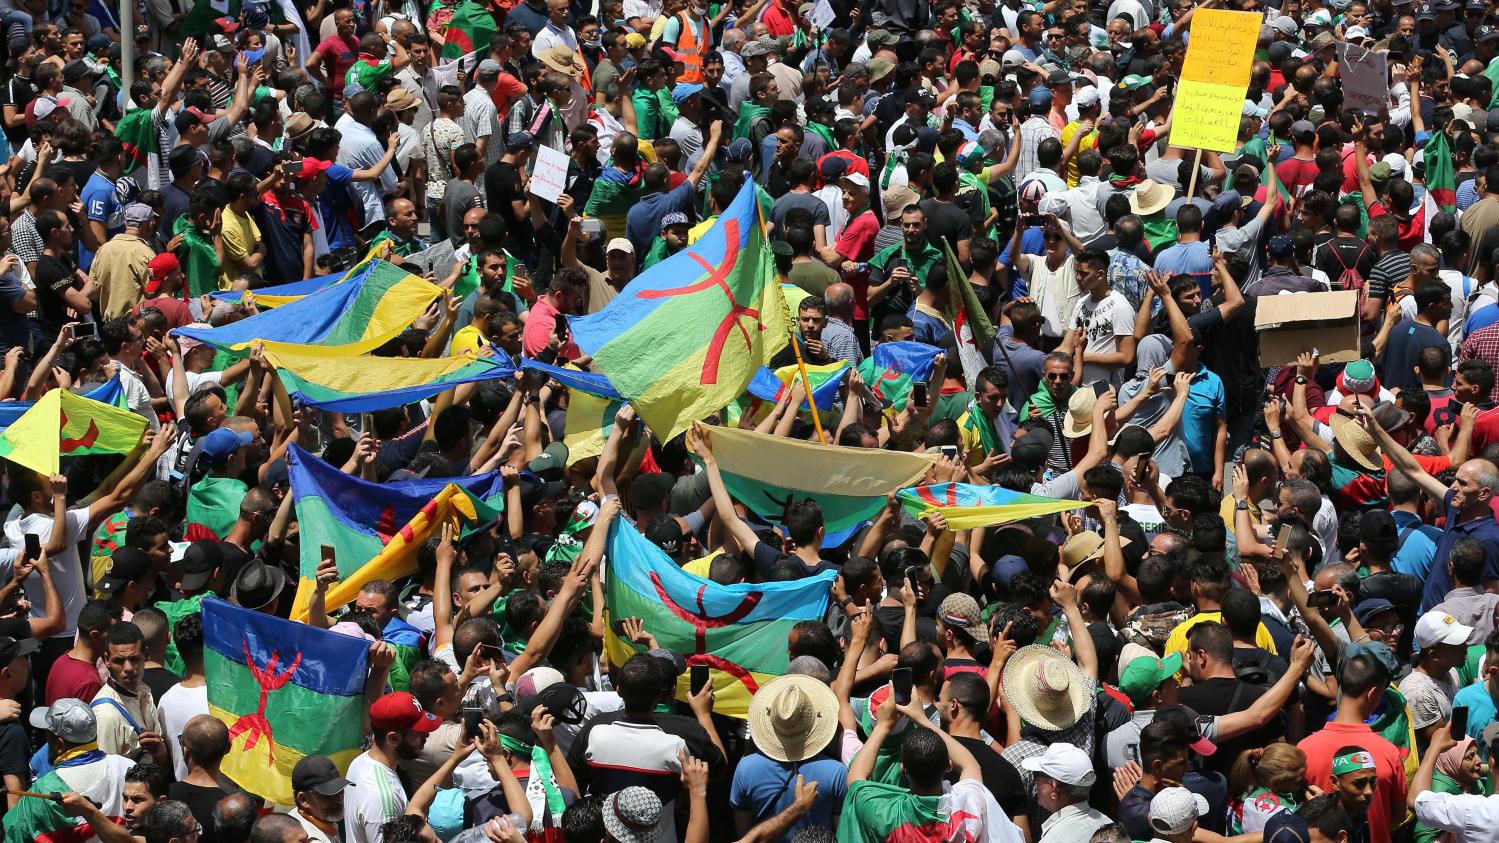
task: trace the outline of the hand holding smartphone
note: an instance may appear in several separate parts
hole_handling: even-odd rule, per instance
[[[710,668],[706,665],[693,664],[690,668],[690,684],[691,694],[695,696],[700,693],[705,686],[709,684],[710,678]]]
[[[912,673],[910,668],[896,668],[892,670],[891,679],[894,694],[897,705],[905,705],[910,703],[912,699],[913,687]]]
[[[40,558],[41,552],[41,542],[38,534],[34,533],[27,533],[24,537],[25,548],[24,551],[24,559],[28,562],[34,561]]]

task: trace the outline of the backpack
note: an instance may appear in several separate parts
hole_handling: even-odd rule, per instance
[[[1125,627],[1120,631],[1125,643],[1131,643],[1148,648],[1157,653],[1162,653],[1172,630],[1196,613],[1191,606],[1170,609],[1171,604],[1158,604],[1153,606],[1142,607],[1126,621]]]
[[[1366,280],[1358,266],[1367,249],[1367,244],[1364,245],[1352,266],[1347,265],[1342,259],[1340,250],[1335,247],[1331,249],[1342,270],[1336,281],[1341,290],[1354,290],[1360,292],[1360,304],[1361,308],[1367,296]]]

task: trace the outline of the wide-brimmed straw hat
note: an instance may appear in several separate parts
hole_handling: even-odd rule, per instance
[[[1078,666],[1055,649],[1041,645],[1031,645],[1020,649],[1010,659],[1003,673],[1003,691],[1023,721],[1050,731],[1060,731],[1071,727],[1088,711],[1090,704],[1089,680]]]
[[[788,674],[773,679],[760,688],[751,699],[748,714],[748,728],[757,748],[767,756],[778,761],[796,763],[815,756],[829,744],[838,728],[838,699],[829,686],[817,679],[806,675]]]

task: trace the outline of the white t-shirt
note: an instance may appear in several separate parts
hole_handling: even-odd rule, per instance
[[[159,429],[160,424],[152,404],[152,398],[142,379],[136,372],[121,364],[119,370],[121,386],[129,409],[144,417],[153,430]]]
[[[180,741],[180,737],[188,721],[195,716],[209,713],[206,684],[196,687],[189,687],[179,683],[169,689],[158,702],[157,713],[163,736],[169,748],[178,781],[187,776],[188,768],[184,761]]]
[[[1075,275],[1075,257],[1069,254],[1062,264],[1054,271],[1048,267],[1045,256],[1030,256],[1026,275],[1030,297],[1037,303],[1043,321],[1041,328],[1043,335],[1054,338],[1061,338],[1070,324],[1073,310],[1080,294]]]
[[[347,843],[381,843],[380,827],[386,822],[404,814],[407,803],[407,796],[395,771],[374,760],[366,751],[355,758],[345,776],[352,786],[344,790],[344,814],[345,836]]]
[[[86,567],[80,561],[78,554],[78,543],[88,536],[89,509],[77,508],[66,512],[66,533],[63,551],[49,559],[54,584],[60,594],[64,610],[64,629],[54,637],[72,639],[76,634],[78,616],[87,599],[85,591],[84,574]],[[25,534],[36,533],[44,546],[49,542],[54,525],[53,517],[43,514],[19,515],[20,510],[14,507],[4,527],[5,539],[12,549],[24,547]],[[43,590],[40,576],[34,571],[24,583],[28,594],[41,595]],[[0,555],[0,580],[10,580],[14,556],[8,559]],[[30,618],[40,618],[46,615],[42,600],[35,600],[30,611]]]
[[[185,371],[189,397],[201,386],[205,384],[222,384],[223,371],[189,372]],[[175,371],[171,369],[168,373],[164,388],[165,392],[168,397],[173,395]]]
[[[1102,301],[1096,301],[1090,296],[1080,297],[1075,308],[1073,325],[1084,329],[1086,337],[1086,353],[1095,354],[1117,353],[1120,349],[1120,336],[1133,336],[1136,315],[1128,301],[1120,292],[1110,290]],[[1083,367],[1083,382],[1108,381],[1117,388],[1120,384],[1125,366],[1113,366],[1085,363]]]

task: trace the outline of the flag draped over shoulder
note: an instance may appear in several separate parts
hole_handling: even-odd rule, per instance
[[[147,166],[150,155],[158,151],[157,136],[152,121],[153,108],[138,108],[128,112],[115,124],[115,135],[123,144],[125,156],[123,174],[128,175],[140,168]]]
[[[498,31],[493,16],[485,6],[471,0],[462,0],[454,10],[444,35],[445,42],[441,54],[442,59],[447,60],[459,58],[476,50],[487,50],[491,36]]]
[[[256,339],[264,342],[267,350],[290,352],[310,356],[347,357],[372,351],[405,330],[434,300],[445,293],[441,288],[386,261],[372,260],[345,281],[257,315],[217,328],[178,328],[173,334],[188,336],[224,350],[245,350]]]
[[[221,541],[227,538],[230,531],[238,520],[240,507],[249,490],[248,486],[237,478],[206,476],[194,482],[189,489],[185,512],[185,530],[184,537],[186,541],[210,540]]]
[[[793,625],[804,620],[820,620],[827,611],[833,572],[784,583],[721,585],[686,572],[622,518],[611,522],[607,550],[610,565],[606,583],[606,606],[609,620],[639,616],[662,647],[685,655],[689,665],[709,665],[715,693],[715,713],[745,719],[751,696],[767,681],[786,672],[788,661],[785,640]],[[606,624],[606,653],[616,667],[636,652],[635,646],[615,636],[612,622]],[[685,699],[690,674],[683,674],[678,685],[678,696]]]
[[[203,648],[209,713],[229,726],[231,746],[221,765],[222,772],[241,787],[276,804],[294,805],[290,774],[298,761],[307,755],[326,755],[344,772],[361,750],[368,641],[242,608],[212,597],[203,600]]]
[[[663,442],[683,432],[693,420],[707,416],[741,396],[752,377],[788,340],[786,316],[764,230],[759,218],[754,184],[749,181],[704,237],[631,281],[602,311],[570,321],[574,339]]]
[[[125,397],[119,375],[117,373],[107,381],[84,394],[86,398],[125,410]],[[38,403],[33,401],[0,401],[0,430],[7,428]]]
[[[937,512],[945,517],[949,529],[959,530],[998,525],[1086,507],[1086,502],[1043,497],[1014,491],[997,486],[987,486],[959,483],[943,483],[902,489],[898,496],[905,511],[917,519],[931,512]]]
[[[373,579],[395,579],[415,571],[415,551],[445,521],[456,517],[469,529],[493,519],[503,506],[504,482],[498,472],[460,478],[424,479],[378,484],[347,475],[293,443],[287,454],[289,478],[301,535],[300,580],[291,618],[305,620],[323,545],[334,549],[341,580],[329,590],[325,600],[329,612],[352,601],[363,584]]]
[[[943,244],[946,260],[949,290],[947,314],[953,325],[958,355],[966,382],[971,386],[976,383],[979,372],[988,364],[983,352],[995,339],[995,331],[966,274],[961,267],[949,243],[944,239]]]
[[[1456,188],[1455,173],[1450,144],[1444,131],[1439,131],[1432,134],[1425,145],[1423,157],[1425,165],[1427,195],[1438,211],[1456,213]],[[1429,226],[1430,214],[1426,219]]]
[[[465,356],[431,358],[339,357],[310,356],[292,352],[270,351],[265,357],[277,370],[290,395],[305,405],[342,413],[360,413],[401,406],[430,397],[461,384],[509,377],[515,371],[508,361],[498,357],[476,358]]]
[[[826,532],[832,536],[878,514],[889,493],[920,480],[937,460],[938,456],[876,449],[856,449],[823,445],[732,428],[710,427],[712,450],[728,491],[752,511],[768,520],[780,522],[791,503],[807,499],[816,500],[823,514]]]
[[[59,389],[54,389],[45,395],[0,434],[0,456],[45,475],[58,474],[61,456],[131,452],[140,441],[147,424],[145,418],[135,413]]]
[[[522,368],[542,373],[568,388],[569,392],[563,441],[568,450],[567,465],[602,454],[617,414],[626,402],[605,376],[597,373],[586,372],[573,368],[559,367],[528,359],[522,361]]]
[[[830,410],[838,398],[843,381],[850,369],[846,361],[840,360],[830,364],[805,366],[812,386],[812,395],[819,410]],[[791,364],[774,370],[762,366],[754,375],[748,387],[748,392],[757,398],[773,404],[779,400],[784,392],[792,387],[793,381],[800,378],[798,365]],[[806,411],[810,408],[805,398],[798,410]]]

